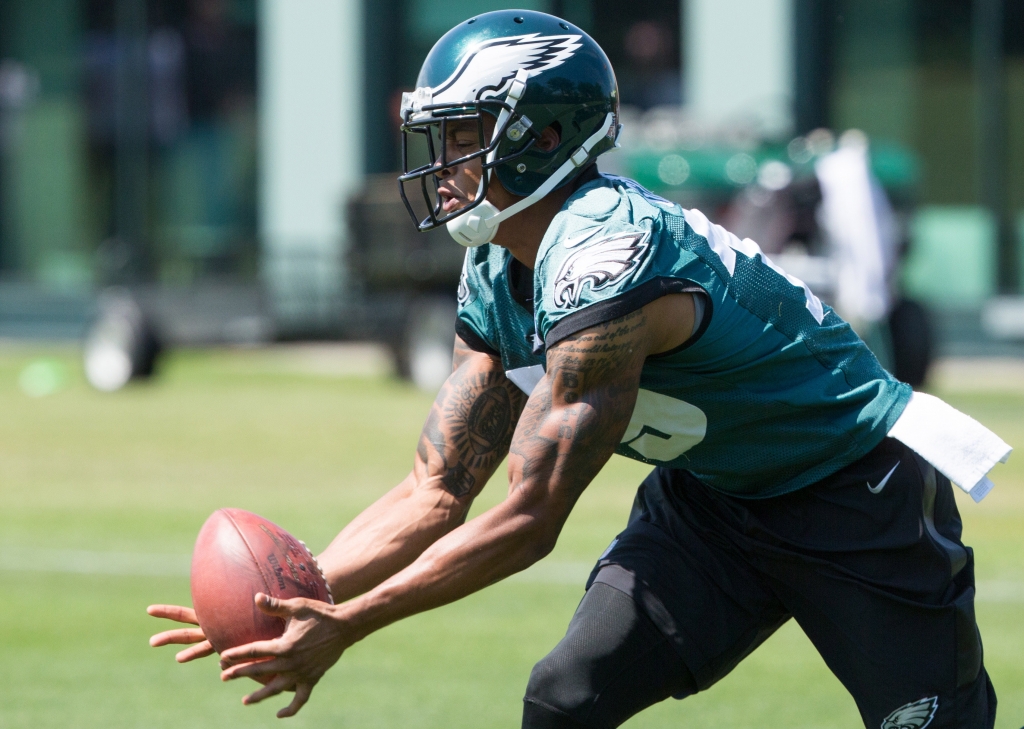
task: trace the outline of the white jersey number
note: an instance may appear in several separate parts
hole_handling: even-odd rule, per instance
[[[669,463],[702,441],[706,435],[707,419],[703,411],[690,403],[640,388],[630,423],[621,442],[651,461]]]
[[[669,463],[703,440],[707,430],[707,419],[703,411],[690,403],[644,389],[639,389],[631,420],[621,442],[651,461]],[[506,371],[506,376],[529,396],[545,373],[541,364]]]

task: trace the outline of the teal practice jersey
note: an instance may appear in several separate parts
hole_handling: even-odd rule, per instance
[[[552,222],[542,242],[533,274],[502,248],[490,244],[468,251],[459,289],[458,333],[471,347],[500,355],[508,377],[528,393],[544,373],[545,350],[578,331],[622,316],[668,293],[691,292],[703,300],[703,315],[691,338],[677,349],[647,358],[633,415],[617,453],[646,463],[688,470],[712,487],[737,496],[763,498],[790,492],[820,480],[865,455],[884,438],[907,404],[912,390],[889,375],[850,327],[799,280],[777,268],[751,240],[740,240],[699,213],[659,198],[628,179],[602,174],[575,192]]]

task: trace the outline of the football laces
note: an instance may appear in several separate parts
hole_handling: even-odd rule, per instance
[[[305,541],[299,540],[299,542],[309,555],[320,574],[323,579],[327,592],[329,600],[328,601],[330,605],[335,605],[332,592],[329,583],[323,570],[315,556],[304,542]]]

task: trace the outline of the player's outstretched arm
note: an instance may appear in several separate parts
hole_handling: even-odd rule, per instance
[[[355,518],[318,557],[338,604],[367,591],[412,563],[427,547],[464,522],[472,502],[504,458],[526,400],[525,394],[506,378],[500,358],[472,350],[456,336],[453,371],[441,389],[429,413],[417,447],[412,471],[401,483]]]
[[[425,550],[413,563],[368,592],[345,603],[329,606],[299,599],[278,600],[259,595],[257,603],[264,611],[290,620],[282,638],[229,649],[222,654],[223,679],[276,675],[270,684],[243,699],[251,704],[294,687],[297,696],[278,716],[292,715],[305,703],[313,686],[347,647],[376,630],[399,619],[452,602],[529,566],[550,552],[576,500],[617,447],[628,425],[636,400],[644,358],[679,344],[677,328],[689,333],[694,314],[688,296],[685,301],[687,316],[653,316],[654,310],[676,311],[668,296],[618,320],[587,329],[553,347],[547,354],[547,373],[531,395],[514,433],[509,457],[509,496],[503,503],[455,529]],[[667,328],[651,322],[672,322]]]
[[[362,635],[408,615],[451,602],[525,568],[549,553],[577,499],[615,450],[628,425],[636,400],[642,367],[647,354],[660,350],[660,332],[650,324],[649,306],[613,321],[589,328],[561,342],[547,352],[546,373],[529,398],[512,439],[509,460],[509,498],[435,543],[414,563],[372,591],[340,608]]]
[[[365,592],[413,562],[428,546],[463,522],[475,496],[480,492],[507,453],[511,437],[526,400],[525,394],[505,377],[500,358],[472,350],[456,336],[452,372],[434,402],[421,435],[412,471],[402,482],[355,518],[319,557],[337,603]],[[177,653],[177,661],[184,662],[212,654],[212,648],[199,628],[181,628],[158,633],[149,640],[152,646],[196,644]],[[198,625],[193,609],[170,605],[151,605],[147,611],[151,616]]]

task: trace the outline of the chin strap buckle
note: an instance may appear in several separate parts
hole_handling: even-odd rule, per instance
[[[507,99],[511,99],[518,102],[524,94],[528,77],[528,71],[520,68],[515,77],[507,94]]]

